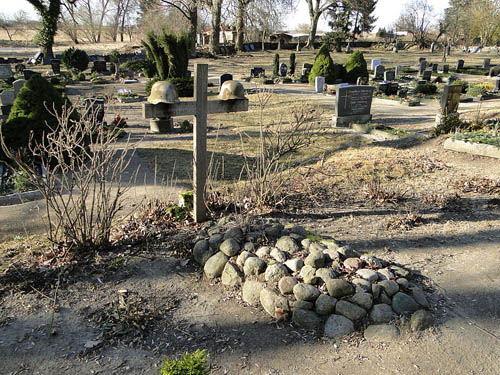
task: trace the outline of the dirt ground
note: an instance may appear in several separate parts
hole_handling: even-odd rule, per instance
[[[262,309],[245,306],[238,291],[207,281],[198,266],[186,256],[175,256],[170,238],[118,249],[93,257],[79,267],[68,266],[58,287],[54,272],[31,272],[15,264],[1,277],[0,292],[0,374],[156,374],[164,356],[175,356],[198,349],[208,349],[212,374],[489,374],[500,374],[500,165],[499,160],[445,151],[441,145],[445,138],[375,142],[358,142],[352,147],[345,147],[333,136],[327,159],[312,164],[303,181],[311,199],[299,200],[280,212],[275,210],[267,215],[303,225],[323,237],[335,238],[363,253],[387,258],[420,272],[428,281],[428,291],[436,326],[418,335],[403,330],[399,341],[377,344],[368,342],[358,333],[337,342],[323,338],[321,333],[298,329],[289,323],[275,322]],[[406,107],[394,101],[375,99],[373,106],[374,121],[426,135],[433,124],[437,106],[436,101],[425,101],[421,107]],[[1,262],[8,263],[14,236],[26,237],[44,230],[39,214],[44,208],[40,201],[15,206],[0,207],[0,238],[4,243]],[[145,197],[172,194],[187,187],[181,182],[174,192],[154,182],[155,163],[139,153],[133,163],[141,166],[141,181],[130,192],[131,205],[137,204]],[[141,148],[165,149],[181,143],[190,150],[190,135],[146,135],[141,142]],[[296,100],[303,98],[328,106],[334,98],[313,94],[308,86],[281,87],[277,85],[274,90]],[[133,318],[140,322],[139,328],[120,335],[121,324],[105,325],[116,318],[116,304],[124,299]],[[138,104],[118,108],[128,119],[133,137],[140,137],[147,132],[147,122],[141,118]],[[366,197],[367,177],[376,173],[381,177],[380,191],[395,192],[394,198],[375,201]],[[388,229],[388,222],[397,222],[410,212],[419,216],[422,224]],[[235,132],[234,117],[214,117],[209,125],[226,124],[226,132]],[[211,60],[210,75],[213,79],[227,67]],[[477,104],[461,104],[460,112],[477,111]],[[482,110],[498,108],[498,100],[482,104]],[[183,247],[190,244],[194,229],[188,229]],[[246,59],[241,72],[254,63]],[[491,190],[485,185],[499,181]],[[238,59],[229,61],[238,67]],[[111,335],[102,340],[103,332]]]

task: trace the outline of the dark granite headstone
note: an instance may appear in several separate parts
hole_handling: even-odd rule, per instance
[[[283,63],[282,62],[279,66],[279,73],[281,77],[285,77],[286,76],[288,72],[288,68],[287,64]]]
[[[432,71],[433,73],[437,73],[438,71],[438,65],[437,63],[433,63],[432,66]]]
[[[449,66],[450,65],[446,64],[444,66],[443,64],[443,68],[442,72],[445,74],[448,74],[449,72]]]
[[[246,44],[245,45],[244,43],[243,48],[245,52],[249,52],[250,50],[249,46]]]
[[[422,76],[427,67],[427,63],[424,59],[420,64],[419,67],[419,75]]]
[[[387,91],[387,95],[397,95],[398,93],[399,88],[399,84],[396,82],[392,82],[388,84],[389,86]]]
[[[367,85],[368,84],[368,80],[367,77],[358,77],[357,79],[357,83],[355,83],[359,86],[363,85]]]
[[[485,58],[484,60],[483,58],[483,63],[482,68],[485,69],[490,69],[491,59],[489,58]]]
[[[375,67],[374,74],[374,79],[377,80],[383,80],[384,78],[385,67],[382,65],[378,65]]]
[[[456,70],[458,71],[464,68],[464,60],[460,59],[457,61]]]
[[[105,100],[103,99],[92,98],[88,98],[84,100],[84,105],[85,109],[84,116],[87,119],[95,120],[98,123],[102,123],[104,119],[105,111]]]
[[[496,92],[500,92],[500,77],[496,77],[495,79],[495,83],[494,90]]]
[[[422,80],[429,81],[431,80],[432,72],[432,70],[426,69],[423,74],[422,76]]]
[[[302,76],[308,76],[312,69],[313,65],[313,64],[308,63],[304,63],[302,67]]]
[[[336,110],[335,119],[336,126],[346,127],[353,123],[358,123],[369,122],[371,119],[371,107],[374,88],[373,86],[342,86],[337,89],[336,100]]]
[[[455,85],[444,85],[443,91],[440,103],[441,113],[444,116],[455,113],[457,112],[460,100],[460,96],[462,91],[462,85]]]
[[[219,80],[219,89],[221,88],[224,82],[228,81],[233,80],[233,75],[228,73],[223,73],[225,74],[220,75]]]
[[[377,92],[380,93],[385,94],[383,95],[388,95],[389,85],[390,84],[383,82],[385,83],[378,83],[377,86]]]
[[[61,70],[61,61],[58,59],[52,59],[51,62],[51,67],[54,74],[60,74]]]
[[[387,81],[394,81],[395,79],[395,71],[391,71],[393,70],[389,71],[385,71],[384,74],[384,80]]]
[[[253,43],[252,42],[249,46],[251,51],[255,51],[255,47]]]

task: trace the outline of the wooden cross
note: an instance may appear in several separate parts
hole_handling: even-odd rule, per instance
[[[193,175],[194,205],[194,217],[196,222],[202,222],[206,220],[206,207],[204,198],[208,164],[207,143],[207,115],[210,114],[248,111],[248,99],[226,100],[207,100],[208,74],[208,64],[195,64],[194,99],[195,100],[169,104],[161,103],[154,105],[149,103],[143,104],[143,118],[147,119],[154,118],[168,118],[178,116],[186,116],[190,115],[194,116],[193,147]]]

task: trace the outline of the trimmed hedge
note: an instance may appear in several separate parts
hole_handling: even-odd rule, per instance
[[[367,64],[364,58],[364,54],[359,51],[355,51],[352,55],[349,56],[345,65],[346,73],[345,79],[349,83],[356,83],[359,77],[363,77],[367,78],[369,77],[368,73]]]
[[[326,83],[330,84],[335,83],[335,79],[341,78],[341,69],[339,77],[339,68],[334,66],[334,64],[329,52],[329,50],[326,44],[323,44],[316,55],[315,60],[313,66],[309,75],[309,83],[314,85],[316,76],[321,76],[325,77]]]

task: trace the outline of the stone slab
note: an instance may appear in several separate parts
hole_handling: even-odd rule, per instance
[[[460,152],[464,152],[470,154],[489,157],[500,159],[500,148],[496,147],[492,145],[476,143],[472,143],[454,139],[450,137],[443,144],[444,148],[448,150]]]

